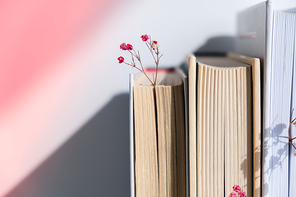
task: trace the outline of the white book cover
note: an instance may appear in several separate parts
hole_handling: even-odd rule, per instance
[[[289,192],[289,196],[292,196],[296,194],[296,186],[295,188],[296,182],[296,149],[290,145],[290,175]],[[291,118],[291,122],[295,117],[296,119],[296,90],[295,92],[296,86],[296,49],[294,52],[294,61],[293,72],[293,76],[292,91],[293,89],[292,94],[291,111],[292,111],[294,107],[294,110]],[[296,127],[295,125],[291,125],[291,131],[290,129],[291,138],[295,138],[296,136]],[[292,141],[295,146],[296,146],[296,139],[295,139]],[[296,46],[296,37],[294,40],[294,46]]]
[[[237,49],[237,53],[261,58],[263,67],[261,69],[263,76],[263,118],[262,177],[262,196],[266,197],[289,196],[295,196],[295,168],[295,158],[292,157],[291,145],[288,144],[288,129],[290,116],[292,109],[296,103],[294,97],[292,97],[294,85],[292,88],[293,68],[295,65],[295,40],[295,30],[296,26],[295,15],[284,12],[274,10],[273,6],[271,1],[267,1],[254,6],[240,13],[237,22],[238,28]]]

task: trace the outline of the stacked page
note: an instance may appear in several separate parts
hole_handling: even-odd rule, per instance
[[[270,189],[270,196],[282,196],[280,195],[289,196],[288,192],[289,184],[292,184],[289,180],[289,151],[290,147],[288,137],[288,127],[290,120],[291,110],[292,86],[292,74],[293,72],[295,40],[294,42],[295,30],[296,16],[282,12],[274,11],[273,27],[271,67],[270,85],[270,114],[266,114],[266,118],[269,118],[269,126],[265,133],[264,141],[265,143],[265,158],[264,168],[267,170],[265,174],[266,176],[268,173],[268,178],[263,181],[268,184]],[[292,188],[296,185],[290,185]],[[290,175],[295,176],[295,173]]]
[[[295,107],[296,99],[293,89],[295,89],[295,59],[296,51],[295,47],[296,23],[296,17],[295,13],[276,11],[273,6],[271,1],[267,1],[250,8],[240,13],[238,17],[238,33],[237,52],[246,55],[257,56],[262,58],[264,64],[262,68],[263,74],[263,140],[263,167],[262,196],[270,197],[275,196],[295,196],[296,173],[295,172],[295,149],[289,142],[288,137],[290,132],[292,138],[295,137],[295,127],[293,124],[290,131],[288,130],[291,118],[296,118],[295,114],[291,117],[291,113]],[[255,196],[260,196],[257,192]]]
[[[260,67],[259,60],[233,55],[227,57],[190,57],[189,62],[189,134],[190,196],[212,196],[213,192],[217,196],[227,196],[231,193],[233,185],[240,185],[242,189],[248,196],[252,196],[253,191],[254,173],[254,168],[260,168],[260,157],[256,157],[254,145],[260,146],[260,108]]]
[[[169,197],[186,196],[186,134],[185,109],[184,86],[184,76],[178,71],[172,72],[162,72],[158,74],[158,85],[153,88],[144,75],[140,75],[135,78],[133,82],[133,119],[134,128],[133,132],[134,144],[133,154],[134,172],[133,176],[134,180],[133,185],[133,189],[135,192],[135,196],[146,197],[144,196]]]

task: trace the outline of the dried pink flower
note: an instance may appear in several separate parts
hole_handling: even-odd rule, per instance
[[[145,42],[146,41],[150,38],[149,37],[146,33],[146,35],[142,35],[141,37],[143,42],[144,41]]]
[[[236,192],[231,192],[229,196],[230,197],[236,197]]]
[[[122,56],[118,57],[118,59],[119,63],[123,63],[124,62],[124,58]]]
[[[239,191],[238,193],[240,197],[246,197],[246,195],[243,191]]]
[[[130,44],[127,44],[126,47],[127,50],[132,50],[133,48],[134,47]]]
[[[127,46],[126,43],[122,43],[120,46],[120,49],[125,50],[127,50]]]
[[[143,66],[140,56],[140,51],[136,52],[131,44],[122,43],[120,46],[120,49],[124,50],[128,50],[131,56],[131,61],[130,63],[126,62],[122,56],[118,57],[118,59],[119,63],[123,63],[134,68],[135,68],[145,75],[149,81],[150,81],[151,85],[155,87],[157,83],[157,75],[158,71],[159,61],[162,56],[162,53],[161,56],[158,47],[159,46],[157,41],[152,41],[150,37],[146,34],[141,36],[142,39],[149,50],[156,64],[155,77],[153,75],[153,80],[150,79],[147,74]],[[137,66],[135,61],[139,61],[137,62],[141,65],[139,66]]]
[[[159,47],[159,45],[157,41],[153,41],[151,45],[151,47],[154,51],[155,50]]]
[[[239,185],[234,185],[233,187],[233,191],[237,192],[241,191],[241,189]]]

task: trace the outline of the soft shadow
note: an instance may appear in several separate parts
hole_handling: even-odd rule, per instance
[[[205,43],[205,44],[200,47],[193,52],[194,55],[197,56],[226,56],[224,55],[228,52],[235,52],[235,39],[237,39],[233,36],[216,36],[218,37],[213,37],[208,39]],[[181,63],[180,67],[188,77],[188,59],[186,59],[185,62]]]
[[[264,130],[265,134],[264,143],[264,153],[263,162],[269,164],[268,168],[264,170],[263,174],[267,173],[271,175],[268,176],[270,177],[274,170],[278,168],[282,169],[283,162],[285,161],[289,154],[289,150],[288,137],[281,133],[288,127],[284,124],[278,124],[273,127],[270,127]],[[276,153],[273,153],[270,157],[268,161],[266,160],[268,155],[271,154],[269,151],[280,144],[283,144],[284,142],[284,146],[282,148],[278,149]],[[265,182],[263,189],[263,195],[265,196],[269,194],[269,185]],[[268,141],[270,141],[271,139],[272,143]]]
[[[207,42],[195,51],[194,54],[198,53],[209,52],[223,52],[221,53],[228,52],[234,52],[235,50],[235,37],[233,36],[216,36],[218,37],[213,37],[207,40]]]
[[[128,94],[122,94],[115,97],[70,139],[13,190],[5,197],[91,197],[106,196],[111,197],[126,196],[130,196],[129,157],[129,99]]]

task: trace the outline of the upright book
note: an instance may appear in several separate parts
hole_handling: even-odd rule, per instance
[[[260,66],[259,59],[231,54],[229,54],[225,57],[215,57],[211,56],[201,57],[190,57],[188,74],[189,82],[189,187],[190,197],[202,196],[205,197],[212,196],[213,192],[217,196],[227,196],[231,193],[233,185],[240,185],[243,191],[249,196],[253,196],[253,184],[256,182],[254,178],[254,170],[260,166],[254,145],[260,146],[260,113]]]
[[[187,181],[186,153],[187,125],[187,93],[187,77],[178,69],[161,69],[158,74],[158,84],[154,88],[142,73],[135,75],[130,75],[130,139],[131,145],[130,149],[131,155],[131,196],[144,197],[170,197],[187,196],[187,190],[186,185]],[[148,75],[153,75],[148,72]]]
[[[296,102],[295,91],[295,76],[296,38],[296,15],[291,11],[279,11],[274,8],[271,1],[266,1],[250,8],[242,12],[238,15],[238,33],[237,52],[245,55],[256,56],[262,59],[263,97],[263,130],[262,177],[262,196],[268,197],[287,196],[295,196],[296,190],[296,168],[295,149],[289,144],[288,131],[291,114]],[[291,136],[295,136],[295,129],[292,124]],[[260,196],[259,191],[255,191],[256,196]]]

